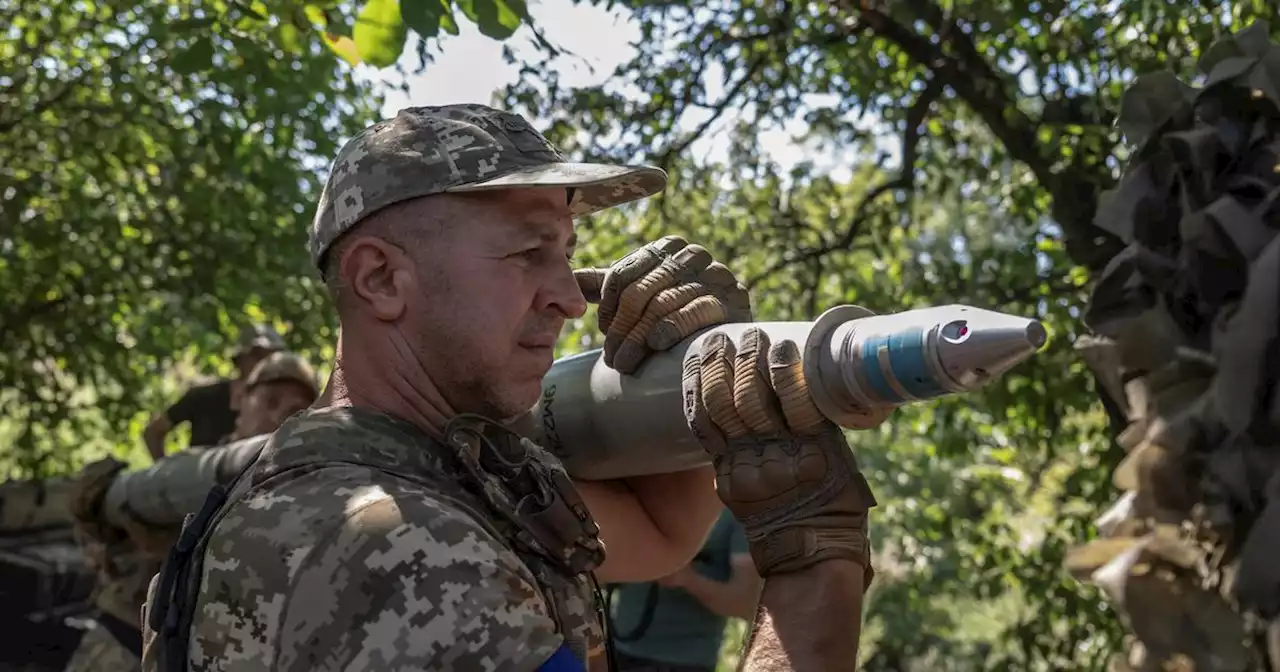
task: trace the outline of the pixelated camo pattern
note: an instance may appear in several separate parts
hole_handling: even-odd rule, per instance
[[[463,104],[445,106],[409,108],[360,132],[341,149],[322,192],[310,236],[310,250],[314,264],[320,265],[324,253],[338,236],[372,213],[399,202],[450,191],[462,191],[499,178],[506,178],[505,187],[560,186],[577,188],[570,209],[575,217],[650,196],[666,188],[666,174],[658,168],[571,163],[521,116],[481,105]]]
[[[288,420],[266,446],[263,457],[232,490],[229,507],[207,541],[198,604],[189,642],[188,660],[193,671],[276,670],[280,672],[386,670],[535,670],[565,641],[583,659],[603,659],[603,638],[588,578],[568,576],[517,550],[507,541],[510,531],[483,502],[462,488],[463,474],[446,450],[410,425],[379,414],[352,409],[307,411]]]
[[[118,642],[105,628],[99,626],[85,632],[66,667],[64,672],[137,672],[140,668],[140,660],[136,655]]]

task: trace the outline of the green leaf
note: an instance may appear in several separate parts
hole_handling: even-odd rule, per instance
[[[441,16],[439,24],[441,30],[451,35],[456,36],[460,34],[460,28],[454,16],[452,5],[449,5],[445,13]],[[448,2],[448,0],[440,0],[443,2]]]
[[[444,16],[451,11],[447,0],[408,0],[401,8],[402,17],[405,24],[423,39],[433,38],[438,35]]]
[[[287,52],[293,54],[302,54],[304,48],[301,33],[297,27],[290,23],[283,22],[279,25],[277,33],[278,41],[281,48]]]
[[[375,67],[381,68],[393,65],[398,59],[404,47],[407,35],[407,29],[402,18],[398,0],[369,0],[359,12],[354,28],[353,35],[359,56],[365,62]]]
[[[457,0],[458,5],[469,19],[476,23],[481,33],[494,39],[502,40],[511,36],[519,27],[522,21],[527,19],[527,8],[522,0]]]
[[[303,7],[303,13],[306,18],[312,25],[323,29],[327,27],[328,20],[324,9],[317,5],[313,4],[308,4]]]
[[[177,72],[188,75],[207,71],[212,68],[212,61],[214,53],[214,44],[210,38],[202,36],[197,38],[183,51],[178,54],[171,60],[170,65]]]

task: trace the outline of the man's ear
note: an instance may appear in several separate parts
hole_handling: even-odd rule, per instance
[[[340,260],[341,279],[354,303],[383,321],[395,321],[406,311],[408,287],[411,280],[410,260],[402,250],[382,239],[366,236],[351,241]]]

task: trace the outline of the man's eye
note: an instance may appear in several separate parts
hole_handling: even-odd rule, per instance
[[[536,261],[541,254],[541,248],[533,247],[516,253],[511,256],[528,261]]]

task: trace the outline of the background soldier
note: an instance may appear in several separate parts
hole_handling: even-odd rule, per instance
[[[614,615],[612,633],[617,651],[618,672],[716,672],[729,617],[751,621],[756,610],[761,584],[750,555],[743,526],[726,509],[717,521],[702,549],[688,565],[654,582],[623,584],[613,587],[610,606]]]
[[[92,671],[111,672],[135,671],[140,667],[141,637],[138,615],[146,596],[146,587],[177,536],[177,529],[137,520],[125,530],[118,529],[106,522],[102,509],[104,497],[114,478],[126,465],[109,458],[87,466],[76,481],[71,507],[82,549],[97,578],[94,602],[98,609],[95,619],[97,626],[86,633],[66,668],[68,672]],[[244,402],[238,421],[239,431],[247,433],[244,438],[274,431],[285,418],[311,404],[319,392],[314,370],[301,356],[289,352],[276,352],[260,362],[246,379]]]
[[[270,355],[257,366],[245,381],[245,388],[235,426],[235,431],[225,439],[226,443],[272,432],[290,416],[310,406],[318,397],[320,392],[314,369],[301,356],[291,352],[277,352]]]
[[[244,381],[258,363],[271,354],[286,349],[282,337],[269,326],[256,324],[244,329],[232,357],[238,375],[233,379],[222,379],[212,383],[191,388],[175,403],[152,417],[143,434],[144,441],[153,459],[163,458],[165,437],[173,428],[183,423],[190,423],[190,446],[214,446],[234,431]]]

